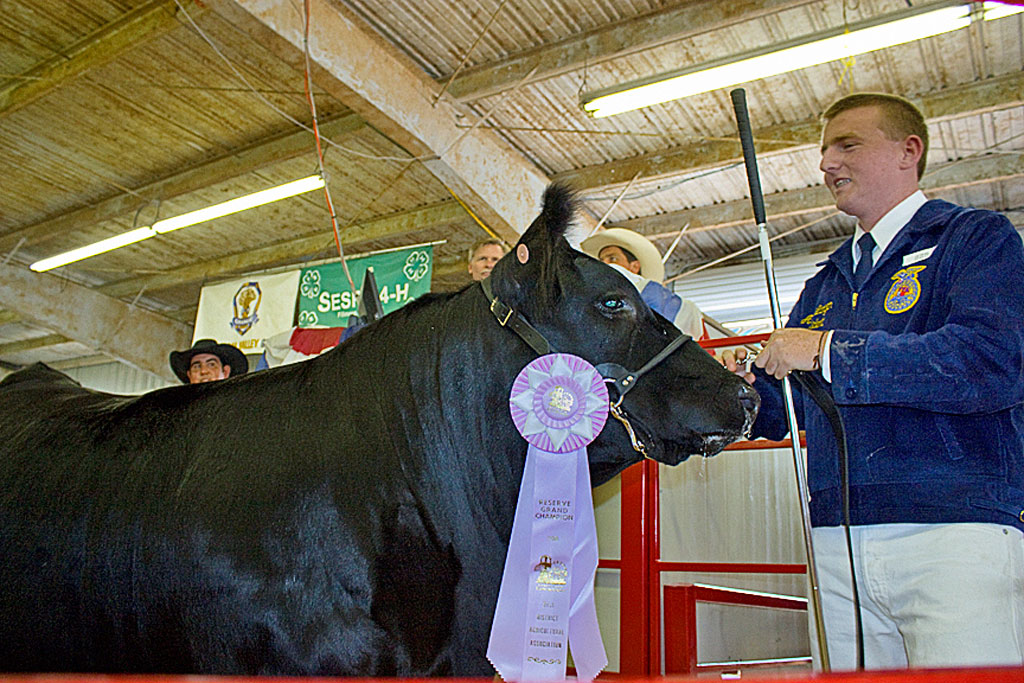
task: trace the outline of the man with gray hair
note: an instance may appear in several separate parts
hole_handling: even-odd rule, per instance
[[[476,242],[470,249],[467,256],[468,266],[468,271],[473,281],[480,281],[487,277],[495,265],[506,252],[505,243],[496,238],[490,238]]]

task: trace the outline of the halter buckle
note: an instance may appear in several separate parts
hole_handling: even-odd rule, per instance
[[[506,307],[507,310],[503,318],[496,310],[496,306],[503,305],[496,297],[490,301],[490,310],[495,316],[500,325],[504,327],[514,312],[511,307]]]

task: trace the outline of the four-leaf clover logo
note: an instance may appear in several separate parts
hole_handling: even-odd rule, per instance
[[[309,298],[315,298],[321,291],[320,287],[321,279],[319,270],[308,270],[303,274],[300,289],[302,296]]]
[[[425,251],[415,251],[409,254],[403,267],[403,272],[409,280],[418,281],[425,277],[428,271],[429,263],[429,257]]]

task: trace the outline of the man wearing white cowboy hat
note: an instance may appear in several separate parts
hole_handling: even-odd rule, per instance
[[[183,383],[193,384],[226,379],[230,376],[239,376],[248,372],[248,363],[243,353],[235,347],[228,344],[220,344],[212,339],[202,339],[195,342],[191,348],[183,351],[171,351],[169,358],[171,367],[175,374]]]
[[[700,339],[705,332],[701,313],[694,303],[677,295],[662,284],[665,274],[661,256],[654,244],[641,234],[622,228],[610,228],[592,235],[581,243],[582,251],[616,268],[634,284],[645,302],[654,310],[675,324],[678,329],[696,339]]]

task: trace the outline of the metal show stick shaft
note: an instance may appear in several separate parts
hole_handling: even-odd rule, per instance
[[[830,666],[812,538],[805,464],[799,440],[799,431],[790,380],[785,376],[782,381],[782,392],[791,438],[794,464],[808,567],[808,576],[810,587],[810,601],[813,612],[822,671],[830,672]],[[764,203],[744,89],[738,88],[730,92],[734,108],[750,191],[754,217],[757,224],[759,241],[774,328],[778,329],[782,327],[780,310],[771,249],[767,233]]]

